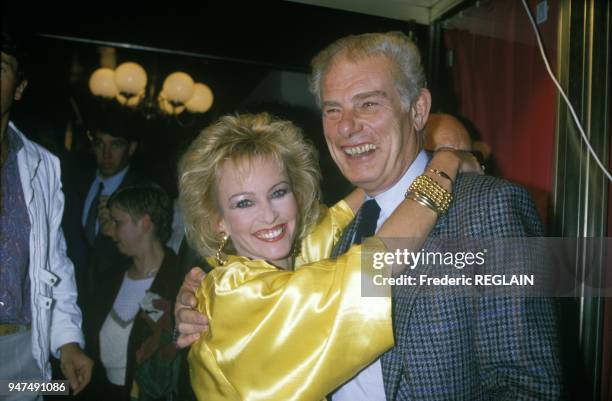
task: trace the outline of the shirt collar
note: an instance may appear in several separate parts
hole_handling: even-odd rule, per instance
[[[374,197],[381,209],[381,211],[378,222],[377,230],[382,224],[388,218],[404,199],[407,190],[416,177],[423,173],[429,160],[427,153],[422,149],[410,166],[401,178],[394,185],[384,192]]]
[[[99,175],[99,170],[96,174],[96,178],[93,185],[97,187],[98,183],[104,183],[104,190],[102,191],[102,195],[109,195],[113,193],[117,189],[124,179],[125,175],[126,175],[129,168],[129,165],[112,176],[104,178]]]
[[[24,145],[22,139],[18,134],[16,129],[12,123],[10,123],[7,128],[6,134],[8,141],[8,155],[15,154],[22,149]]]

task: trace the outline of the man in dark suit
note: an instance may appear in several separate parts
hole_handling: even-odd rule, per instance
[[[415,287],[394,287],[393,308],[395,346],[333,393],[332,401],[477,400],[501,399],[516,400],[553,400],[561,397],[561,380],[554,307],[547,299],[518,297],[460,297],[440,291],[424,297]],[[425,85],[425,78],[417,47],[402,33],[393,32],[384,34],[367,34],[342,38],[326,48],[313,59],[311,89],[321,107],[325,137],[332,157],[345,177],[375,200],[379,211],[376,223],[377,230],[402,201],[413,180],[424,172],[429,158],[422,148],[422,133],[430,112],[431,96]],[[454,200],[448,212],[442,215],[423,246],[425,250],[438,249],[445,239],[469,237],[499,238],[543,235],[532,203],[524,190],[508,182],[491,177],[465,174],[458,177],[453,185]],[[177,315],[182,335],[180,345],[186,345],[198,335],[192,331],[203,319],[178,306]],[[342,254],[353,241],[364,212],[360,211],[351,225],[346,229],[333,255]],[[187,290],[191,284],[187,279],[178,300],[185,307],[193,300]],[[192,271],[189,276],[194,279],[199,273]]]
[[[79,304],[83,307],[86,326],[90,318],[91,303],[96,301],[95,284],[97,278],[111,270],[124,265],[123,261],[126,256],[121,255],[111,238],[102,234],[100,230],[105,220],[109,218],[109,213],[105,202],[117,189],[144,181],[130,164],[137,149],[138,120],[131,110],[123,110],[117,107],[110,107],[92,113],[88,121],[88,131],[95,160],[95,169],[76,170],[74,167],[65,181],[66,193],[66,211],[63,221],[63,226],[67,240],[68,254],[74,262],[79,293]]]

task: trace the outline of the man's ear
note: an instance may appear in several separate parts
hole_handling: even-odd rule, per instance
[[[425,127],[429,114],[431,106],[431,95],[428,89],[422,88],[416,100],[413,104],[411,109],[413,120],[413,125],[416,131],[421,131]]]
[[[137,149],[138,143],[139,142],[134,141],[130,141],[129,144],[128,153],[130,157],[133,156]]]
[[[17,101],[21,99],[23,95],[23,93],[28,84],[28,81],[24,79],[19,83],[15,89],[14,98],[15,101]]]

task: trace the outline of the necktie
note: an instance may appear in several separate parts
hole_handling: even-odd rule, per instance
[[[93,245],[96,235],[96,227],[98,214],[99,202],[101,194],[104,188],[104,184],[100,181],[98,188],[98,190],[94,198],[91,203],[88,213],[85,226],[85,231],[86,237],[90,245]]]
[[[376,230],[377,223],[380,213],[380,208],[375,199],[370,199],[363,204],[357,213],[353,222],[346,229],[343,235],[332,251],[332,257],[337,257],[347,251],[352,244],[360,244],[363,238],[366,238],[374,235]],[[331,400],[333,401],[335,392],[339,389],[336,389],[327,395],[327,400]],[[351,240],[351,232],[355,233]],[[355,226],[354,231],[350,228],[354,225]]]
[[[377,222],[380,212],[380,208],[375,199],[370,199],[363,204],[358,213],[360,219],[358,222],[354,238],[353,239],[353,244],[360,244],[363,238],[373,236],[376,230]]]

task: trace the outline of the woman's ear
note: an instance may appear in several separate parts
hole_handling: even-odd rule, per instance
[[[140,219],[138,223],[143,229],[143,230],[148,232],[149,231],[153,229],[153,223],[150,217],[150,215],[145,213]]]
[[[217,220],[216,229],[217,233],[225,233],[229,235],[229,231],[224,219],[220,216],[216,218],[218,219]]]

